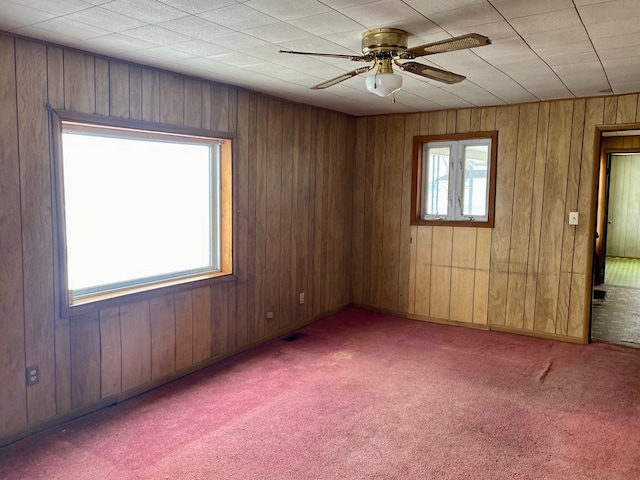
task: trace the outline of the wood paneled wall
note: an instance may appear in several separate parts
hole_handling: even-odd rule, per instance
[[[613,154],[611,158],[608,213],[607,218],[608,224],[606,242],[606,255],[634,258],[640,258],[640,191],[638,187],[640,183],[640,155],[617,155]]]
[[[638,94],[534,103],[518,105],[358,118],[356,122],[356,151],[353,193],[352,301],[357,304],[417,317],[460,323],[485,325],[489,328],[575,341],[586,341],[588,330],[593,236],[596,206],[594,199],[599,143],[596,126],[639,122]],[[469,227],[411,227],[409,223],[411,176],[412,137],[416,135],[468,132],[498,130],[498,154],[495,228],[489,230]],[[580,212],[580,225],[569,227],[567,217],[570,211]]]
[[[356,121],[349,116],[291,103],[218,84],[103,58],[0,34],[0,239],[0,444],[40,425],[90,409],[115,396],[140,391],[272,336],[289,331],[321,315],[349,304],[351,229],[352,138]],[[56,251],[52,205],[50,144],[47,103],[55,108],[239,133],[234,142],[234,237],[236,281],[121,305],[78,317],[60,318],[54,289]],[[40,383],[25,387],[25,366],[40,365]],[[298,297],[304,291],[307,301],[300,306]],[[266,320],[266,311],[274,312],[273,320]]]

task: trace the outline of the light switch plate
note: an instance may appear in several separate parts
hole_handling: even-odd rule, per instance
[[[578,225],[579,219],[579,213],[577,212],[569,212],[569,225]]]

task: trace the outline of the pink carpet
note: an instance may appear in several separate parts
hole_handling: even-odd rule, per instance
[[[276,340],[146,394],[0,449],[0,478],[5,479],[477,479],[640,479],[640,350],[597,344],[584,346],[412,321],[353,309],[301,329],[306,336],[292,343]]]

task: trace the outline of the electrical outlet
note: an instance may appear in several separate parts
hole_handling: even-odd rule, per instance
[[[27,386],[31,386],[37,384],[39,381],[39,367],[37,366],[31,366],[26,368],[26,384]]]
[[[267,311],[266,318],[269,319],[273,319],[273,312],[269,311],[268,313]]]
[[[299,304],[304,304],[305,302],[305,293],[303,292],[299,294]]]

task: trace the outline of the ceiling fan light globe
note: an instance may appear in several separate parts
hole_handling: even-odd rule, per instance
[[[366,87],[368,91],[382,97],[385,97],[401,89],[402,85],[402,76],[394,73],[380,73],[366,78],[365,81]]]

